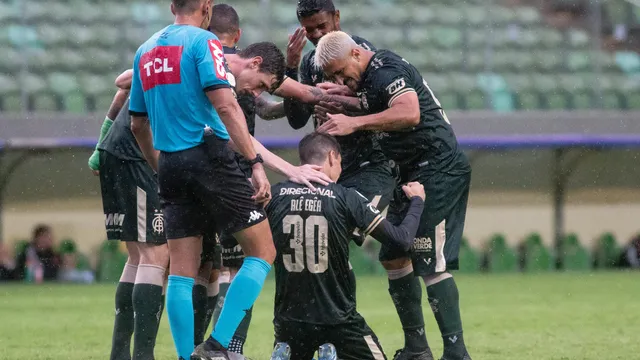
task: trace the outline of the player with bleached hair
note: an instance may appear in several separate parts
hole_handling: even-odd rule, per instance
[[[400,56],[388,50],[369,51],[357,45],[347,33],[334,32],[324,36],[318,43],[314,60],[327,76],[344,85],[361,96],[353,99],[354,103],[359,102],[366,115],[352,117],[340,114],[328,116],[328,120],[318,130],[338,137],[364,130],[377,131],[383,151],[399,165],[400,183],[416,181],[424,185],[427,196],[418,232],[411,253],[397,247],[396,256],[408,265],[412,264],[416,275],[422,277],[425,283],[429,300],[444,342],[444,360],[470,360],[464,341],[459,306],[459,292],[450,270],[458,269],[458,254],[464,226],[471,174],[471,167],[460,147],[450,123],[440,103],[417,69]],[[407,201],[397,192],[389,208],[388,217],[393,224],[399,222],[408,205]]]

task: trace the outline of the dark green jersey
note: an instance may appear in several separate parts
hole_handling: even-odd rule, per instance
[[[341,147],[343,173],[345,177],[359,168],[363,163],[370,162],[380,162],[386,159],[372,132],[362,131],[346,136],[336,137]],[[304,84],[314,86],[325,81],[322,69],[317,68],[314,64],[315,49],[306,54],[302,60],[300,68],[300,81]],[[353,40],[362,47],[369,50],[375,51],[375,47],[371,43],[364,39],[357,36],[352,36]],[[318,126],[314,116],[314,128]]]
[[[118,114],[107,134],[99,145],[98,149],[106,151],[120,159],[124,160],[145,161],[145,159],[131,130],[131,118],[129,114],[129,98],[127,100]]]
[[[255,97],[251,95],[240,95],[236,94],[236,98],[242,110],[246,120],[249,132],[253,137],[255,134],[255,119],[256,115],[255,106]],[[236,154],[240,167],[250,178],[252,170],[251,167],[240,154]],[[225,47],[223,47],[224,54],[236,54],[238,50],[234,48]],[[235,77],[230,82],[235,93]],[[225,63],[228,74],[231,74],[227,64]]]
[[[429,171],[471,170],[469,164],[461,150],[451,125],[437,98],[417,69],[400,56],[388,50],[378,50],[371,59],[362,77],[358,94],[360,98],[362,108],[369,113],[379,113],[390,108],[391,104],[399,97],[410,92],[416,93],[418,97],[420,106],[420,121],[417,126],[403,131],[387,132],[377,132],[378,140],[387,156],[406,169],[419,167]]]
[[[346,323],[360,319],[356,309],[355,285],[350,277],[349,256],[349,244],[356,229],[362,229],[367,235],[384,220],[379,211],[365,198],[356,191],[334,183],[324,186],[318,186],[315,193],[305,186],[289,182],[283,182],[272,186],[273,199],[266,208],[277,252],[277,256],[274,265],[276,275],[275,322],[286,321],[296,321],[314,324],[331,325]]]

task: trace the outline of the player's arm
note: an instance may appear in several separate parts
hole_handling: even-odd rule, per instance
[[[261,96],[258,96],[255,101],[255,109],[258,116],[264,120],[273,120],[282,118],[286,116],[284,109],[284,105],[282,101],[279,102],[271,101]]]
[[[155,150],[153,146],[153,141],[144,94],[138,70],[139,54],[137,54],[134,60],[129,107],[129,113],[131,116],[131,130],[145,158],[154,171],[158,171],[158,165],[159,151]]]
[[[89,168],[97,175],[100,168],[98,147],[108,133],[113,123],[113,121],[121,110],[125,103],[129,94],[129,90],[118,89],[110,106],[106,116],[101,126],[99,138],[94,151],[88,161]]]
[[[419,100],[415,91],[407,91],[402,94],[391,102],[388,109],[379,113],[355,117],[352,118],[356,130],[385,131],[396,131],[412,127],[418,125],[420,121],[420,109]]]
[[[407,213],[401,224],[397,226],[392,224],[381,215],[380,212],[361,195],[351,193],[347,201],[352,215],[356,223],[360,229],[364,229],[364,236],[370,235],[383,244],[394,244],[399,245],[406,249],[410,248],[412,244],[419,225],[419,221],[423,210],[425,194],[423,186],[415,181],[402,187],[405,193],[411,202]]]
[[[127,69],[129,70],[126,70],[117,77],[115,81],[115,85],[120,89],[129,90],[131,87],[133,71],[132,69]]]

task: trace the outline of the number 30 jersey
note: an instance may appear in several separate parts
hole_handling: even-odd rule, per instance
[[[305,186],[289,182],[283,182],[272,186],[273,198],[266,208],[277,253],[274,264],[276,276],[275,315],[274,323],[294,321],[322,325],[342,324],[357,321],[361,318],[356,309],[355,285],[350,277],[349,252],[349,244],[357,228],[367,236],[384,220],[379,211],[363,196],[356,191],[334,183],[324,186],[317,186],[315,193]]]

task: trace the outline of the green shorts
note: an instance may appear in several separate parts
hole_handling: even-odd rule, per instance
[[[105,151],[100,150],[100,181],[107,236],[109,240],[135,241],[143,243],[162,244],[166,243],[164,228],[164,219],[158,192],[158,183],[151,167],[144,161],[123,160]]]
[[[403,183],[411,181],[417,181],[424,185],[426,194],[425,205],[412,250],[408,253],[397,247],[391,246],[382,246],[379,257],[381,261],[390,260],[411,256],[414,272],[418,276],[425,276],[452,270],[457,270],[459,266],[459,251],[464,228],[465,219],[470,187],[471,172],[452,174],[439,172],[427,174],[416,171],[409,173],[407,177],[403,177]],[[387,215],[388,220],[395,224],[401,223],[406,213],[409,202],[399,185],[396,190]]]

